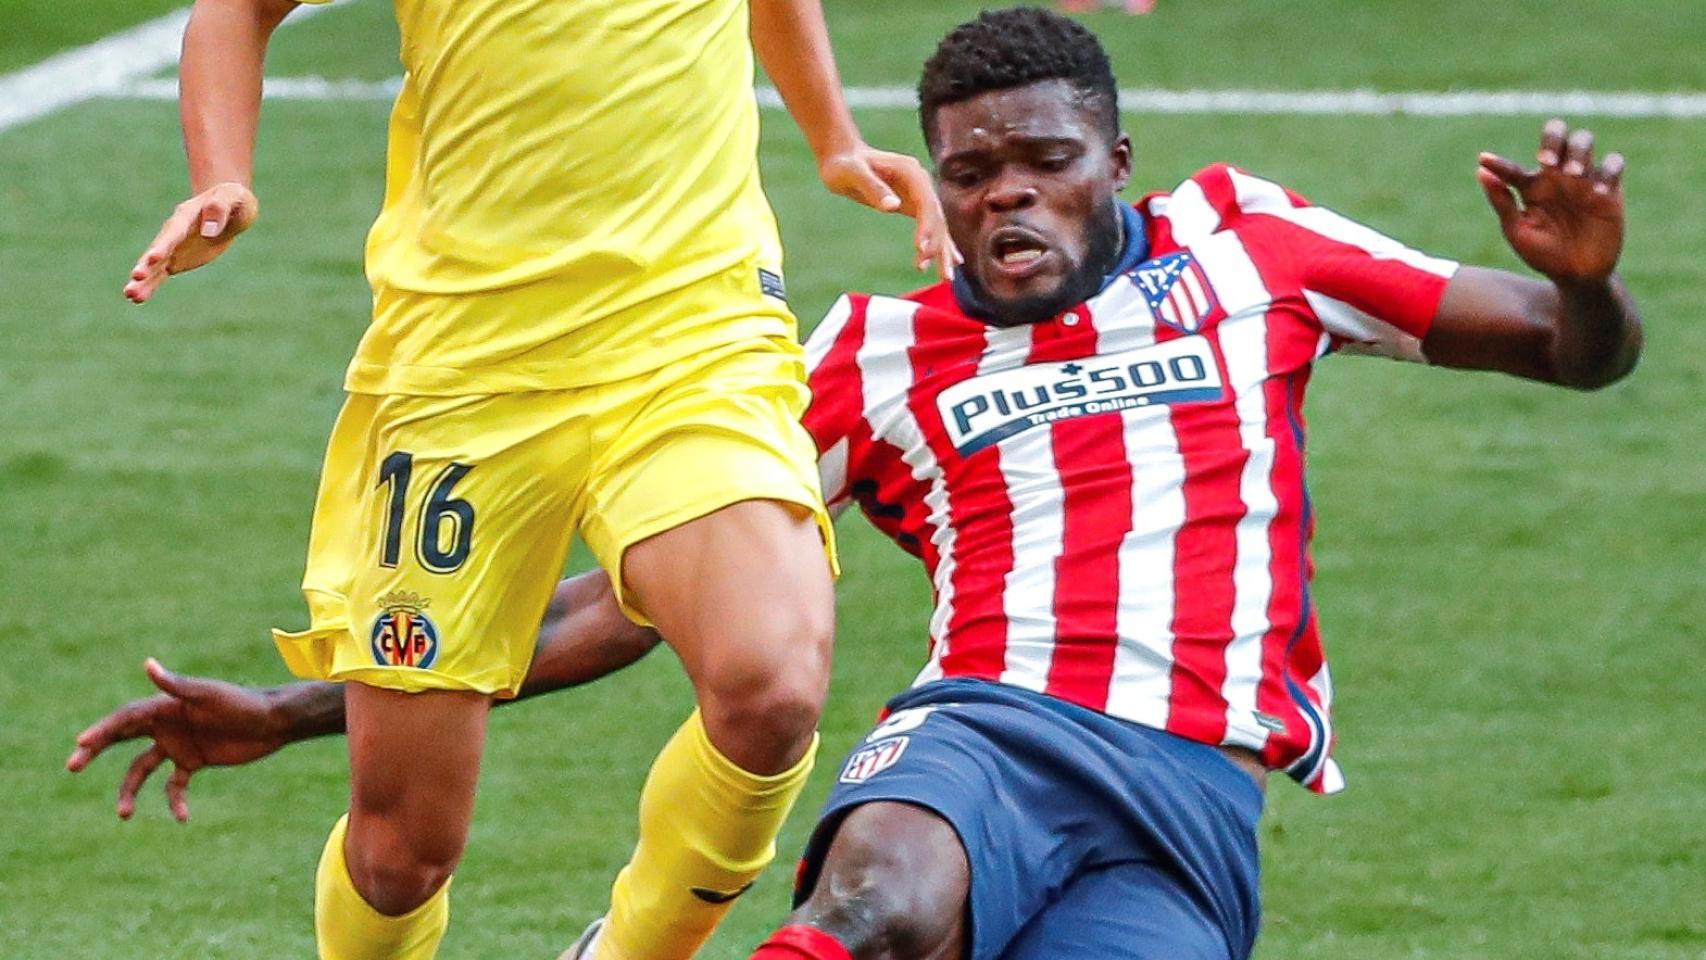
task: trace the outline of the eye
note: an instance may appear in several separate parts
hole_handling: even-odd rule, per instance
[[[1071,166],[1075,158],[1068,154],[1054,154],[1045,156],[1038,161],[1036,165],[1042,171],[1052,173],[1063,172]]]
[[[979,169],[962,167],[949,170],[943,176],[944,181],[954,187],[961,189],[968,189],[976,186],[983,180],[983,173]]]

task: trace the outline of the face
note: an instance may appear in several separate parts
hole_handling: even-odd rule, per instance
[[[1110,142],[1095,112],[1082,104],[1076,90],[1066,81],[1048,81],[986,94],[939,108],[934,118],[932,153],[942,202],[953,239],[966,258],[964,274],[984,305],[1006,325],[1045,321],[1095,294],[1102,278],[1117,262],[1120,251],[1120,219],[1114,195],[1128,183],[1132,145],[1123,133]]]

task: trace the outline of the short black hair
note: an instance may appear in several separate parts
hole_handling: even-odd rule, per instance
[[[919,86],[920,115],[926,143],[934,142],[933,123],[939,107],[968,100],[985,93],[1054,80],[1068,81],[1078,92],[1083,106],[1098,113],[1110,140],[1119,134],[1118,88],[1107,53],[1096,36],[1080,23],[1051,11],[1032,6],[983,12],[977,19],[960,25],[946,35],[926,63]]]

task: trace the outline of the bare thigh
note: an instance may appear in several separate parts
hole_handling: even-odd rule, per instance
[[[757,774],[774,774],[796,763],[809,746],[827,689],[833,637],[833,584],[821,534],[813,515],[801,507],[766,499],[736,503],[634,544],[622,556],[622,575],[628,591],[679,657],[693,683],[711,741],[735,763]]]

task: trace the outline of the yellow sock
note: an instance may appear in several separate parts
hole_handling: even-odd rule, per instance
[[[775,856],[775,838],[810,774],[817,747],[816,736],[804,758],[790,770],[768,777],[748,773],[723,756],[709,740],[697,710],[666,745],[654,763],[641,796],[639,842],[631,860],[616,879],[608,922],[598,941],[597,960],[686,960],[697,952],[733,903]]]
[[[348,816],[338,819],[327,842],[317,869],[315,915],[318,952],[321,960],[432,960],[449,922],[448,880],[427,902],[406,915],[393,917],[379,913],[359,894],[350,878],[344,850]]]

